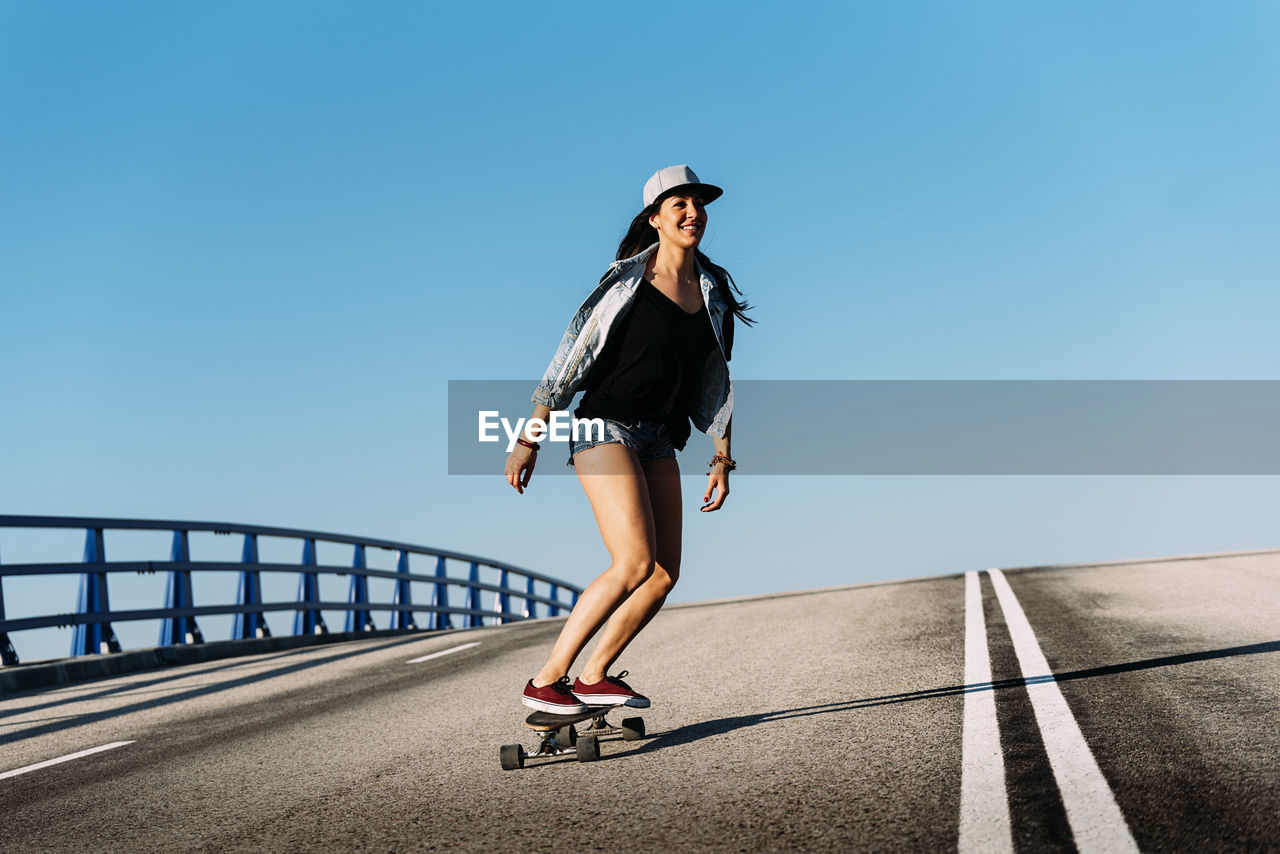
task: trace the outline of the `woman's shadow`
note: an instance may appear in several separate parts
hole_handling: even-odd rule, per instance
[[[1263,643],[1149,659],[1134,662],[1084,669],[1029,679],[1017,678],[923,690],[803,707],[702,721],[657,734],[635,749],[613,754],[608,758],[618,758],[686,745],[704,739],[767,722],[954,696],[972,692],[1002,690],[1051,681],[1061,682],[1124,673],[1229,657],[1275,652],[1280,652],[1280,640]]]

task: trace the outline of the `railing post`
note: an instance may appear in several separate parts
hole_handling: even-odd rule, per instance
[[[162,622],[159,637],[159,646],[203,643],[203,637],[193,616],[165,618]],[[165,607],[172,609],[193,607],[193,596],[190,570],[172,570],[168,573],[165,598]],[[174,531],[174,536],[170,561],[186,563],[190,563],[189,539],[188,532],[184,530]]]
[[[296,611],[293,635],[314,634],[328,634],[328,629],[319,610],[308,609]],[[300,574],[298,597],[299,603],[316,605],[320,602],[318,572],[304,570]],[[304,542],[302,561],[302,566],[315,566],[317,562],[315,538],[306,538]]]
[[[559,616],[558,596],[558,586],[553,581],[550,585],[548,598],[552,600],[551,604],[547,606],[547,617],[555,617]]]
[[[571,609],[577,605],[579,597],[579,591],[573,589],[571,599]]]
[[[232,640],[247,639],[271,636],[262,611],[249,611],[235,615],[232,630]],[[237,599],[237,605],[262,605],[260,571],[256,569],[247,569],[240,572]],[[259,564],[257,541],[257,534],[246,534],[242,556],[242,563],[254,566]]]
[[[508,592],[509,574],[506,568],[500,570],[500,576],[499,585],[501,589],[495,596],[495,601],[494,608],[496,616],[496,624],[502,625],[508,622],[509,614],[509,596]]]
[[[9,666],[18,664],[19,660],[15,650],[11,643],[7,633],[0,631],[0,665]],[[3,590],[3,577],[0,575],[0,621],[6,619],[5,614]]]
[[[524,604],[522,612],[523,617],[527,619],[531,619],[536,617],[536,604],[532,598],[535,594],[534,585],[534,578],[528,575],[526,586],[526,595],[524,599]]]
[[[407,577],[410,571],[408,551],[401,549],[397,567],[397,572],[405,576],[396,580],[394,603],[402,605],[412,605],[410,582]],[[412,611],[404,611],[398,610],[393,612],[391,624],[392,628],[404,630],[416,630],[417,628]]]
[[[477,561],[471,561],[468,578],[472,586],[468,590],[466,601],[466,607],[474,612],[480,610],[480,590],[476,586],[479,582],[479,567]],[[467,617],[467,628],[483,626],[483,618],[477,613],[470,613]]]
[[[451,615],[446,612],[442,612],[438,609],[450,607],[448,597],[446,567],[446,559],[442,556],[438,556],[435,573],[436,581],[433,586],[431,624],[431,629],[452,629]]]
[[[71,656],[121,651],[120,646],[109,622],[87,624],[83,623],[74,626]],[[78,614],[110,614],[107,578],[107,573],[103,571],[89,571],[82,574],[78,598]],[[85,564],[101,564],[105,562],[103,528],[87,529],[84,559]]]
[[[357,570],[352,576],[349,595],[349,603],[355,607],[347,612],[345,630],[349,632],[356,631],[370,631],[375,629],[371,614],[367,607],[369,603],[368,578],[358,571],[366,568],[365,546],[357,544],[354,551],[353,569]]]

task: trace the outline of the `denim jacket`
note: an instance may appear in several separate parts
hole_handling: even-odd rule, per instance
[[[532,402],[557,410],[566,408],[577,392],[582,390],[590,369],[599,358],[617,321],[626,316],[646,269],[646,263],[657,247],[657,242],[634,257],[612,263],[601,281],[573,316],[543,378],[533,394]],[[708,358],[703,370],[697,402],[690,414],[695,428],[714,437],[725,436],[733,407],[733,391],[727,363],[731,355],[733,332],[733,317],[719,293],[713,276],[699,265],[698,270],[701,290],[719,348]]]

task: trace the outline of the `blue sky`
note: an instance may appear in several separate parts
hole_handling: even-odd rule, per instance
[[[445,405],[448,379],[536,379],[570,314],[609,260],[653,169],[684,162],[727,191],[712,207],[704,250],[731,270],[757,309],[758,326],[739,335],[733,374],[752,379],[1280,379],[1274,324],[1280,304],[1280,175],[1277,171],[1280,8],[1273,4],[700,4],[676,16],[590,4],[118,3],[9,2],[0,5],[0,403],[0,512],[211,519],[349,532],[476,552],[585,583],[607,562],[584,499],[572,478],[540,478],[523,498],[495,478],[446,476]],[[1280,546],[1274,527],[1280,488],[1275,478],[751,477],[746,459],[724,513],[687,516],[685,573],[675,598],[689,600],[1005,566]],[[68,609],[62,595],[7,584],[8,611]],[[684,470],[699,471],[711,442],[694,436]],[[16,554],[0,531],[0,560]]]

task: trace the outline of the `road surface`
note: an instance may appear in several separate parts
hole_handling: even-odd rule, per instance
[[[970,851],[1252,851],[1280,848],[1280,553],[987,572],[667,608],[620,661],[633,685],[653,697],[644,742],[604,742],[598,763],[558,759],[509,772],[499,769],[498,746],[537,739],[522,727],[518,691],[550,648],[561,621],[326,645],[0,696],[0,850],[7,851],[743,851],[955,850]]]

